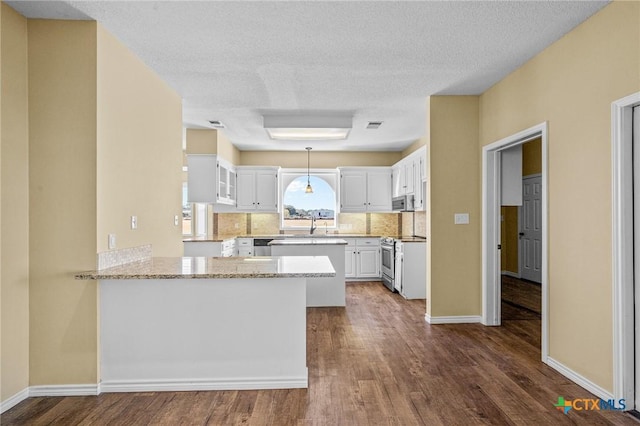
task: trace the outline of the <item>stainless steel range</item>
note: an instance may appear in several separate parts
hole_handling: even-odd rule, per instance
[[[394,282],[395,276],[394,272],[395,268],[395,240],[390,237],[383,237],[381,240],[381,256],[382,278],[383,283],[390,291],[394,292]]]

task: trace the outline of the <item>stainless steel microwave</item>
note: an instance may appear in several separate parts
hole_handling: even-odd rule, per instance
[[[414,195],[402,195],[404,196],[392,197],[392,211],[415,211],[414,200]]]

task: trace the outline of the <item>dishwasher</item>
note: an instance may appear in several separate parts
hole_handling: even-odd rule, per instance
[[[254,247],[253,254],[255,256],[271,256],[271,248],[269,244],[274,238],[254,238],[253,243],[253,249]]]

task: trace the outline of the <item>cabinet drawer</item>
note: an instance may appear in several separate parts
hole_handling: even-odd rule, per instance
[[[357,242],[357,246],[360,247],[367,247],[371,246],[372,247],[376,247],[380,245],[380,239],[378,238],[361,238],[356,240]]]
[[[237,238],[236,241],[239,248],[242,247],[252,247],[253,245],[253,239],[251,238]]]
[[[347,247],[354,247],[356,244],[356,240],[351,238],[344,238],[344,239],[347,243]]]

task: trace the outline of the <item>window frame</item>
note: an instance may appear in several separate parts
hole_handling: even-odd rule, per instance
[[[308,226],[299,226],[295,227],[291,226],[284,227],[284,198],[285,192],[291,182],[300,177],[306,177],[308,172],[312,176],[323,179],[334,191],[335,196],[334,205],[334,224],[331,226],[327,226],[327,229],[336,230],[339,228],[338,218],[340,193],[339,195],[339,173],[338,169],[311,168],[310,170],[299,168],[291,169],[281,169],[280,173],[279,198],[279,205],[282,206],[279,213],[280,214],[279,227],[280,231],[292,231],[309,230]]]

